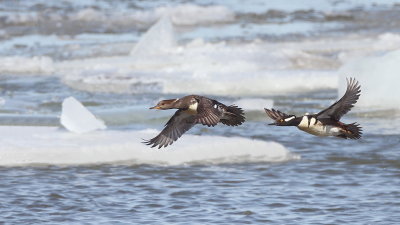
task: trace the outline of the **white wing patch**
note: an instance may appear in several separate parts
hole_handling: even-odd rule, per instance
[[[285,122],[287,122],[295,118],[295,116],[292,116],[283,120],[287,121]]]
[[[189,106],[187,111],[191,114],[197,114],[198,103],[196,100],[196,102],[192,104]]]

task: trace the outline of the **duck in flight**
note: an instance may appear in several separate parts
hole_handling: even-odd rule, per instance
[[[215,100],[206,97],[195,95],[190,95],[181,98],[165,100],[160,101],[156,106],[149,108],[152,109],[164,110],[171,109],[178,109],[165,125],[164,129],[155,137],[149,140],[145,140],[144,143],[153,147],[159,146],[157,148],[166,147],[170,145],[196,124],[201,124],[209,127],[217,125],[220,122],[225,125],[232,126],[237,126],[242,124],[245,120],[244,113],[242,109],[234,105],[227,106]]]
[[[269,117],[276,121],[268,125],[285,126],[296,126],[301,130],[317,136],[333,136],[346,139],[360,139],[362,134],[362,129],[359,124],[355,123],[347,124],[340,122],[341,117],[350,111],[359,98],[361,92],[359,83],[353,78],[347,79],[347,88],[343,97],[339,100],[329,107],[316,114],[309,115],[307,114],[298,118],[294,115],[289,115],[274,109],[265,109],[265,111]]]

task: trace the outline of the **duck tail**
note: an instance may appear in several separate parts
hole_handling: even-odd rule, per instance
[[[226,125],[231,126],[236,126],[240,125],[245,122],[244,110],[235,105],[231,105],[226,108],[226,112],[223,117],[220,121],[221,122]]]
[[[347,124],[344,126],[344,130],[345,130],[340,137],[342,137],[346,139],[348,138],[351,139],[357,139],[361,138],[362,132],[362,128],[359,124],[355,123],[350,123],[352,124]]]

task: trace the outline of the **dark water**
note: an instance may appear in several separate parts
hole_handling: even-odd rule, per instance
[[[400,221],[400,193],[399,188],[400,163],[396,157],[399,146],[399,136],[366,136],[363,140],[355,142],[341,142],[331,139],[317,139],[299,135],[293,135],[293,142],[303,142],[291,150],[302,155],[302,160],[279,163],[254,163],[211,165],[161,166],[141,165],[123,166],[109,165],[66,167],[51,166],[6,168],[1,168],[1,219],[9,224],[141,224],[232,224],[255,223],[284,224],[396,224]]]

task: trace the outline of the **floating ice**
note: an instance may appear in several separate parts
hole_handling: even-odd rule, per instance
[[[263,111],[263,108],[272,108],[273,106],[273,100],[269,99],[257,98],[245,98],[238,100],[233,103],[234,104],[248,111],[259,111],[259,110]]]
[[[174,35],[173,27],[171,23],[169,14],[167,13],[142,36],[140,40],[131,51],[130,55],[140,59],[146,55],[164,51],[169,50],[174,47],[175,47],[176,43]]]
[[[30,58],[31,57],[13,56],[8,57],[0,57],[0,73],[24,73],[33,74],[31,73],[49,74],[54,71],[53,61],[50,57],[44,56],[37,56]]]
[[[169,12],[171,16],[172,22],[177,25],[185,25],[208,24],[228,22],[233,21],[235,16],[234,12],[224,6],[199,6],[191,4],[186,4],[182,5],[179,5],[173,8],[157,8],[156,13],[162,12],[165,10]]]
[[[1,137],[0,142],[0,166],[30,165],[35,164],[68,165],[110,163],[144,164],[165,165],[202,164],[237,163],[248,162],[276,162],[299,159],[297,155],[291,153],[283,146],[275,142],[268,142],[237,137],[201,136],[186,134],[177,142],[165,149],[158,150],[143,144],[141,138],[151,138],[158,132],[154,130],[136,131],[112,131],[108,130],[79,135],[71,133],[52,127],[8,127],[2,126],[0,130]]]
[[[159,45],[161,30],[166,33],[165,37],[173,37],[173,29],[166,16],[147,33],[143,36],[130,56],[120,56],[73,60],[57,63],[57,73],[62,75],[63,81],[70,86],[79,90],[125,93],[160,93],[183,94],[193,93],[213,95],[254,96],[263,96],[273,94],[294,93],[337,88],[337,71],[343,63],[345,64],[357,57],[373,54],[394,49],[400,42],[400,35],[388,33],[380,35],[378,39],[361,37],[350,37],[339,40],[330,39],[308,40],[301,42],[289,42],[273,43],[258,41],[248,43],[208,42],[200,38],[182,45],[175,44],[173,38],[167,38],[166,44]],[[333,53],[337,54],[339,58],[331,57]]]
[[[224,0],[215,0],[213,1],[208,1],[214,4],[222,4],[237,12],[241,13],[262,14],[273,10],[278,11],[295,12],[306,11],[313,10],[311,11],[330,13],[341,10],[346,11],[351,11],[351,9],[362,7],[363,8],[375,8],[378,6],[390,6],[398,2],[395,0],[387,0],[383,1],[369,0],[347,0],[342,2],[324,1],[290,1],[290,5],[285,1],[252,1],[252,4],[243,4],[243,1],[239,0],[232,0],[228,1]]]
[[[339,96],[343,95],[346,89],[346,77],[354,77],[361,83],[361,96],[356,106],[380,108],[393,109],[400,109],[400,90],[398,86],[400,82],[399,73],[400,75],[400,50],[396,50],[384,54],[361,58],[349,62],[342,67],[339,72],[340,76],[339,81]]]
[[[72,16],[71,19],[76,20],[84,21],[86,22],[101,21],[105,21],[107,18],[105,14],[98,10],[96,10],[92,8],[86,8],[81,10]]]
[[[62,106],[62,112],[60,121],[63,126],[70,131],[74,132],[79,134],[88,132],[101,129],[106,129],[104,122],[98,119],[89,111],[78,101],[72,97],[68,97],[63,101]]]
[[[96,58],[88,60],[71,60],[59,64],[60,74],[65,74],[62,81],[74,88],[90,91],[99,91],[138,93],[142,91],[181,94],[193,93],[219,95],[252,96],[289,92],[296,92],[311,91],[323,89],[332,89],[337,87],[337,77],[333,70],[326,70],[326,60],[318,60],[316,56],[312,57],[306,54],[300,54],[301,50],[292,51],[267,43],[255,43],[236,45],[229,45],[223,42],[217,43],[206,43],[200,39],[183,46],[178,46],[169,51],[159,51],[150,55],[146,51],[146,44],[140,50],[134,49],[134,60],[130,57],[112,57]],[[309,67],[314,68],[319,61],[323,70],[308,70]]]
[[[19,25],[24,24],[22,25],[31,24],[35,24],[39,20],[39,16],[37,13],[33,12],[20,12],[18,13],[14,13],[6,14],[2,17],[4,17],[4,22],[7,24],[11,24],[15,25],[17,24]]]
[[[189,25],[208,24],[230,22],[234,20],[235,15],[233,11],[224,6],[201,6],[190,4],[185,4],[172,7],[158,7],[153,10],[141,11],[131,11],[114,13],[110,12],[104,13],[104,11],[91,8],[85,8],[76,13],[69,15],[69,19],[71,20],[87,22],[98,22],[114,24],[114,26],[118,26],[130,24],[131,26],[141,24],[148,25],[153,23],[167,13],[171,15],[172,22],[176,25],[182,25],[186,26]]]

